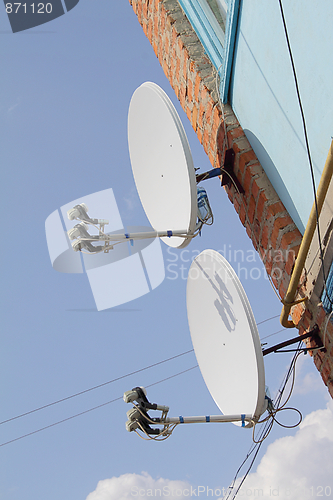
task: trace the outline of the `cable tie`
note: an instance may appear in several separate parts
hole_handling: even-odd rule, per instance
[[[241,415],[242,421],[242,427],[245,427],[245,414],[243,414]]]
[[[184,423],[184,420],[183,416],[179,416],[179,419],[180,423]]]
[[[129,234],[127,233],[125,233],[125,238],[128,239],[129,239]]]
[[[167,235],[169,238],[173,235],[172,231],[167,231]]]
[[[210,416],[206,416],[206,422],[210,422]]]

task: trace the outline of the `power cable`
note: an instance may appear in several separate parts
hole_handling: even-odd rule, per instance
[[[231,500],[235,499],[240,489],[251,470],[262,444],[269,434],[274,424],[275,418],[265,419],[266,421],[260,430],[258,436],[251,446],[245,458],[237,470],[235,475],[228,489],[229,489],[227,496],[222,500],[228,500],[232,494],[233,495]],[[296,362],[302,351],[300,352],[296,352],[292,358],[290,365],[278,391],[278,394],[275,399],[274,405],[280,410],[284,408],[290,397],[292,392],[294,383]],[[255,453],[245,474],[237,487],[236,491],[232,492],[239,473],[246,462],[255,451]],[[289,379],[293,373],[292,387],[284,403],[281,406],[281,400]],[[301,344],[301,341],[298,345],[298,348]]]
[[[273,319],[275,319],[279,317],[280,317],[280,315],[276,315],[276,316],[271,317],[262,321],[257,323],[256,325],[258,326]]]
[[[274,333],[267,336],[261,338],[261,340],[263,340],[275,335],[284,331],[285,331],[285,328],[282,329]]]
[[[316,214],[318,241],[320,253],[320,259],[322,263],[323,282],[326,294],[332,307],[333,303],[327,292],[326,277],[324,267],[324,257],[321,239],[319,224],[319,218],[318,207],[315,182],[314,173],[308,138],[307,130],[303,108],[299,89],[296,71],[292,52],[285,18],[282,4],[282,0],[279,0],[279,4],[283,23],[284,31],[288,48],[294,79],[299,106],[301,114],[304,133],[306,145],[307,154],[310,167],[311,178],[313,191],[314,195],[314,201]]]
[[[55,405],[68,400],[84,394],[102,387],[133,375],[170,361],[194,351],[194,349],[192,349],[176,355],[145,367],[134,371],[125,375],[120,376],[109,381],[102,383],[90,388],[60,399],[51,403],[44,405],[29,411],[23,413],[0,422],[0,425],[4,424],[39,411]],[[258,323],[257,322],[257,326],[278,317],[278,315],[266,319]],[[272,334],[262,338],[263,340],[280,332],[284,330],[281,330]]]
[[[105,403],[99,405],[89,409],[56,422],[44,427],[31,432],[13,439],[4,443],[0,444],[0,447],[7,445],[37,433],[55,426],[75,418],[82,415],[90,412],[119,400],[123,399],[122,396],[119,397]],[[183,374],[192,370],[198,367],[196,364],[195,366],[177,373],[173,375],[146,386],[148,388],[166,381]]]
[[[141,372],[151,368],[167,362],[192,352],[193,352],[193,349],[187,351],[177,355],[171,357],[143,368],[134,371],[125,375],[123,375],[111,380],[95,386],[72,395],[42,406],[38,408],[29,411],[8,419],[1,422],[0,421],[0,425],[4,424],[22,417],[33,413],[54,405],[76,397],[86,393],[102,387],[130,376]]]

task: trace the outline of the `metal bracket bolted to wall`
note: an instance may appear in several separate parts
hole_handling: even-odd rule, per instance
[[[234,166],[235,154],[232,148],[227,150],[226,150],[223,167],[219,168],[215,168],[207,172],[200,174],[196,174],[196,179],[197,183],[210,178],[217,176],[221,176],[221,187],[226,185],[230,188],[231,184],[233,184],[239,194],[244,194],[245,191],[237,178],[234,172]]]
[[[319,335],[319,329],[317,324],[311,331],[292,339],[286,341],[271,347],[263,350],[262,354],[264,356],[270,353],[275,352],[292,352],[289,350],[285,350],[281,351],[280,349],[284,347],[288,346],[309,338],[315,342],[317,346],[308,348],[302,348],[299,350],[305,352],[313,350],[318,349],[326,353],[326,348],[325,348]]]

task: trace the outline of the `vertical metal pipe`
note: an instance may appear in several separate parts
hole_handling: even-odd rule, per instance
[[[316,208],[314,202],[302,240],[300,248],[290,280],[287,292],[283,301],[284,305],[281,314],[280,319],[281,325],[287,328],[292,328],[296,326],[293,321],[288,320],[289,313],[291,308],[294,304],[296,291],[309,249],[316,228],[317,220]],[[317,191],[317,198],[318,218],[320,215],[321,211],[333,173],[333,141],[332,141]]]

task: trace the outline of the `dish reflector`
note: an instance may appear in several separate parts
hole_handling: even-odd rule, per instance
[[[130,104],[128,118],[128,139],[130,156],[135,183],[145,212],[152,226],[156,231],[175,230],[184,230],[184,234],[193,234],[195,229],[197,214],[197,194],[195,172],[191,152],[182,123],[170,99],[158,85],[147,81],[139,87],[133,94]],[[183,248],[189,244],[191,237],[162,238],[165,243],[172,247]]]
[[[190,268],[187,284],[187,309],[189,325],[193,346],[200,369],[208,389],[220,410],[226,415],[235,414],[251,414],[256,421],[264,411],[265,393],[265,382],[264,365],[260,340],[253,313],[245,292],[236,273],[224,257],[214,250],[205,250],[195,258]]]

